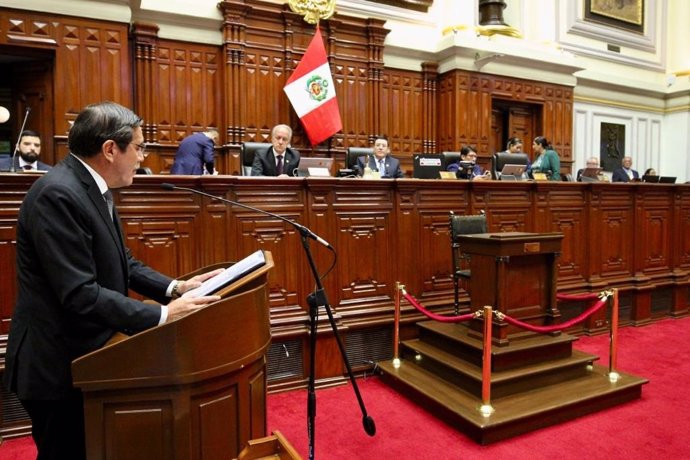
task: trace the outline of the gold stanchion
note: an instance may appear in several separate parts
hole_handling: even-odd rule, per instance
[[[399,358],[399,333],[400,313],[401,293],[404,288],[404,285],[402,285],[398,282],[396,282],[396,296],[395,305],[394,324],[393,365],[396,369],[400,367],[401,362]]]
[[[618,288],[613,288],[613,298],[611,315],[610,336],[609,365],[609,372],[608,374],[610,382],[615,383],[620,378],[620,374],[616,371],[617,365],[617,341],[619,316],[619,297]]]
[[[491,390],[491,354],[492,332],[492,306],[484,306],[484,333],[483,356],[482,379],[482,404],[479,409],[480,413],[485,417],[489,416],[495,411],[491,404],[490,394]]]

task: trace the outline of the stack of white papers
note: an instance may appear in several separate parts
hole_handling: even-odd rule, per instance
[[[205,281],[197,288],[186,292],[184,296],[193,298],[212,294],[222,288],[243,277],[262,266],[266,263],[263,251],[259,250],[224,270],[217,275]]]

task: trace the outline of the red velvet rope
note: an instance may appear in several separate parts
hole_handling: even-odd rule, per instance
[[[587,310],[578,316],[565,322],[549,326],[537,326],[521,321],[499,312],[495,312],[499,319],[508,323],[534,332],[545,333],[563,330],[575,325],[583,321],[603,307],[606,303],[608,297],[604,297]],[[424,307],[413,297],[406,292],[402,291],[403,297],[418,310],[426,316],[439,322],[452,323],[462,322],[481,317],[472,313],[455,316],[445,316],[433,313]],[[558,295],[563,300],[588,300],[594,298],[598,298],[600,294],[583,294],[581,295]]]
[[[574,301],[589,300],[593,300],[601,295],[600,293],[587,293],[583,294],[557,294],[557,300],[570,300]]]
[[[412,305],[426,316],[439,322],[452,323],[460,322],[469,320],[474,318],[476,316],[472,313],[455,316],[445,316],[433,313],[425,308],[415,299],[410,295],[403,291],[403,295]]]
[[[604,305],[606,304],[606,298],[599,301],[590,308],[575,318],[572,319],[563,323],[549,326],[535,326],[513,318],[507,315],[501,315],[500,319],[505,321],[510,324],[535,332],[545,333],[562,330],[572,326],[582,321],[600,309]]]

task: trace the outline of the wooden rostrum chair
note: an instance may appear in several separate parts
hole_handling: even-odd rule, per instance
[[[450,210],[449,217],[449,222],[451,243],[453,267],[454,297],[454,309],[455,315],[459,315],[459,288],[461,279],[467,281],[471,278],[471,273],[470,269],[464,268],[467,264],[462,255],[460,245],[458,241],[459,236],[463,235],[483,233],[487,233],[487,225],[486,216],[483,211],[477,215],[457,215]]]

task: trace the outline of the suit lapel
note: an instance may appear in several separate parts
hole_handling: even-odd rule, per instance
[[[113,218],[111,218],[107,205],[96,183],[91,175],[81,163],[70,155],[68,155],[65,160],[75,172],[85,186],[90,200],[107,227],[110,235],[113,239],[118,248],[125,273],[127,269],[126,257],[123,240],[119,226],[119,218],[115,206],[113,209]],[[117,226],[114,221],[118,222]]]

